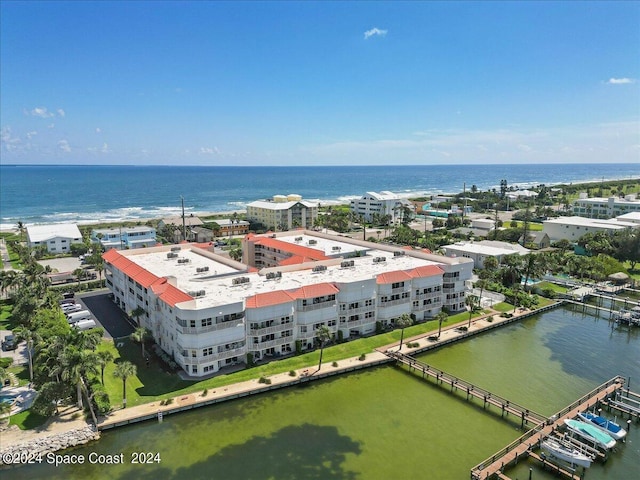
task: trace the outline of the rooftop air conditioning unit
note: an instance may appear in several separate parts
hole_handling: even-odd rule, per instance
[[[386,262],[386,257],[376,257],[373,259],[373,263],[379,263]]]
[[[325,271],[327,270],[327,266],[323,265],[316,265],[318,266],[314,266],[312,270],[314,272],[320,272]]]
[[[354,260],[347,260],[341,262],[341,268],[344,268],[353,267],[355,263],[354,264]]]
[[[317,244],[317,240],[313,239],[310,239],[308,243],[310,245],[315,245]]]
[[[394,257],[396,257],[405,256],[405,252],[403,251],[394,251]]]
[[[171,253],[167,253],[166,255],[168,259],[175,258],[179,257],[177,253],[169,252]]]
[[[171,252],[176,252],[181,250],[181,247],[179,246],[174,246],[176,247],[171,247]]]

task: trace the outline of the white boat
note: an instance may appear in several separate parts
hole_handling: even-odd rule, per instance
[[[578,413],[578,417],[585,422],[590,422],[616,440],[621,440],[626,436],[627,432],[618,424],[604,417],[586,411],[583,413]]]
[[[589,468],[592,462],[592,458],[583,453],[573,446],[563,444],[550,437],[541,442],[541,449],[548,455],[567,462],[573,465],[583,466],[585,468]]]
[[[613,448],[616,444],[616,440],[606,433],[598,428],[594,424],[571,419],[565,419],[564,422],[569,430],[602,448],[607,450]]]

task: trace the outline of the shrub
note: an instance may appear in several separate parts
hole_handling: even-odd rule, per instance
[[[490,323],[494,321],[494,318],[492,314],[491,316],[487,317],[487,321],[490,322]]]
[[[359,358],[360,361],[364,361],[366,357],[366,354],[364,353],[362,353]]]
[[[208,393],[208,389],[204,389],[201,395],[202,397],[206,397]]]
[[[6,368],[10,367],[13,362],[13,358],[11,357],[4,357],[0,358],[0,368]]]
[[[289,376],[294,377],[296,376],[296,374],[295,370],[290,370],[289,372]]]
[[[335,360],[332,364],[333,367],[338,367],[338,364]]]
[[[259,383],[266,384],[268,385],[271,384],[271,380],[263,376],[259,378]]]

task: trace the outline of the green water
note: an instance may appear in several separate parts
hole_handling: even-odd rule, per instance
[[[163,423],[149,422],[104,433],[100,442],[67,453],[87,455],[92,452],[124,455],[125,465],[32,466],[3,472],[3,478],[102,479],[291,479],[385,479],[393,477],[421,479],[468,479],[469,469],[521,435],[518,421],[505,420],[406,372],[389,366],[273,393],[166,417]],[[607,321],[558,309],[424,356],[420,359],[544,414],[552,414],[618,373],[636,379],[640,387],[640,338],[626,330],[612,330]],[[640,425],[634,424],[626,444],[604,465],[596,465],[588,471],[587,479],[633,478],[640,461]],[[159,452],[162,462],[150,465],[130,465],[131,452]],[[520,464],[511,477],[528,478],[528,468],[534,468],[533,478],[547,478],[536,465]]]

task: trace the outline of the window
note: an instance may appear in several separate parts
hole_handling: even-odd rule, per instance
[[[211,355],[215,352],[213,352],[213,347],[209,347],[202,350],[202,355],[205,356]]]
[[[201,326],[204,327],[211,326],[212,324],[212,318],[206,318],[201,320]]]

